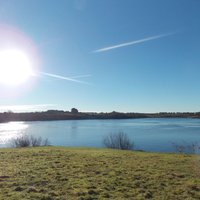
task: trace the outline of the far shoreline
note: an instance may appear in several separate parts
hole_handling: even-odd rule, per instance
[[[57,110],[47,110],[49,111],[35,112],[26,112],[22,113],[6,112],[0,113],[0,123],[13,122],[20,122],[25,121],[23,122],[31,121],[29,122],[40,121],[49,121],[70,120],[112,120],[119,119],[117,120],[127,119],[131,119],[150,118],[185,118],[196,119],[200,119],[200,112],[171,112],[149,113],[136,113],[132,112],[128,113],[118,112],[115,111],[107,113],[99,112],[101,113],[91,112],[78,112],[78,110],[76,110],[76,112],[63,111]]]

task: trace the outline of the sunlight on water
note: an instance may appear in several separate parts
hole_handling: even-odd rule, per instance
[[[15,138],[20,135],[24,133],[24,132],[28,127],[28,125],[23,122],[11,122],[7,123],[4,123],[0,124],[0,145],[3,146],[9,142],[12,138]]]
[[[11,145],[10,140],[17,137],[25,134],[26,135],[37,137],[48,138],[51,145],[60,146],[76,146],[99,147],[104,147],[102,141],[104,137],[110,133],[115,133],[122,131],[126,133],[135,144],[135,149],[140,150],[158,152],[176,152],[181,149],[188,153],[192,152],[196,154],[200,154],[200,119],[165,119],[167,118],[159,119],[154,119],[151,118],[147,119],[136,119],[114,120],[74,120],[33,122],[20,122],[0,123],[0,147],[10,147]]]

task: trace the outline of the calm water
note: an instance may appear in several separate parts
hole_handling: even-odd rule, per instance
[[[110,133],[114,133],[120,131],[127,133],[130,138],[134,141],[135,147],[137,149],[148,151],[165,152],[174,152],[175,149],[172,143],[188,145],[192,143],[200,142],[200,119],[131,119],[125,120],[79,120],[57,121],[35,122],[13,122],[0,124],[0,147],[5,147],[9,146],[9,142],[11,139],[23,134],[36,136],[36,137],[40,136],[45,139],[47,137],[52,145],[65,146],[78,146],[101,147],[103,146],[102,141],[105,136]]]

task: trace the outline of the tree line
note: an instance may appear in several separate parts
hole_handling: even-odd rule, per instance
[[[200,112],[182,112],[184,113],[179,112],[175,112],[149,113],[127,113],[117,112],[115,111],[106,113],[104,112],[97,113],[93,112],[79,112],[76,108],[72,108],[71,111],[50,110],[41,112],[34,112],[18,113],[10,112],[12,111],[0,113],[0,122],[21,121],[41,121],[62,120],[71,120],[92,119],[124,119],[143,118],[200,118]]]

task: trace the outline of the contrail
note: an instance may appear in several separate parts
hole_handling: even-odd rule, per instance
[[[171,33],[163,34],[158,35],[145,38],[138,40],[133,41],[120,44],[116,45],[103,48],[95,50],[96,51],[92,51],[95,53],[107,51],[112,50],[114,49],[123,47],[132,45],[142,43],[149,41],[154,40],[165,37],[175,34],[175,32]]]
[[[71,77],[67,77],[55,74],[48,73],[44,72],[40,72],[41,75],[42,73],[42,75],[51,77],[64,80],[75,82],[79,83],[84,84],[90,85],[90,83],[82,81],[75,79],[76,78],[87,77],[92,75],[83,75]]]
[[[80,75],[71,77],[69,77],[73,79],[80,78],[91,77],[93,75],[89,74],[85,74],[87,75]]]

